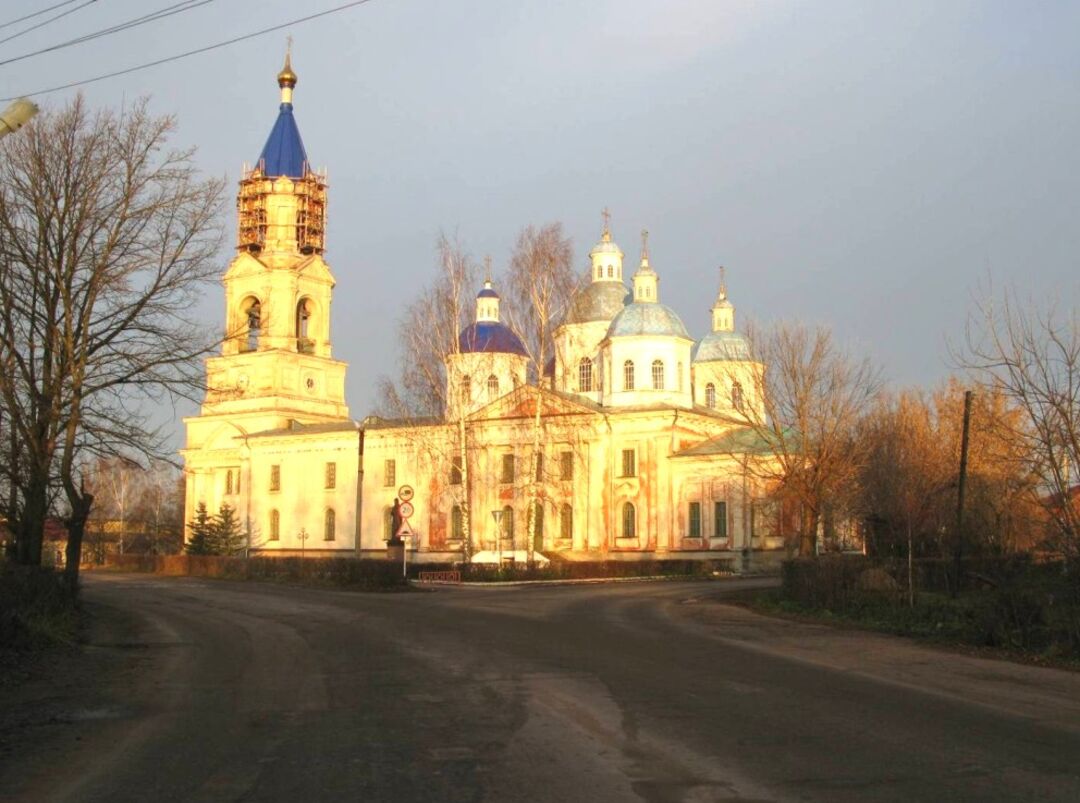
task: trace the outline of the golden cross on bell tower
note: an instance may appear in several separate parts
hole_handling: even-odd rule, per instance
[[[603,225],[602,235],[605,240],[606,241],[610,239],[610,223],[611,213],[606,205],[602,211]]]
[[[490,284],[492,280],[491,279],[491,266],[492,260],[490,255],[485,255],[484,259],[485,271],[485,284]]]
[[[719,272],[720,284],[719,291],[721,297],[726,297],[726,289],[725,266],[719,266]]]
[[[642,248],[642,256],[644,259],[648,259],[648,241],[649,233],[647,229],[643,229],[641,232]]]

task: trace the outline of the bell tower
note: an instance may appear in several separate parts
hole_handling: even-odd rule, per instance
[[[243,430],[249,432],[283,426],[290,420],[312,424],[349,418],[344,395],[346,363],[331,358],[330,315],[334,278],[324,258],[327,193],[326,173],[312,170],[294,115],[293,96],[298,80],[288,53],[277,79],[280,91],[279,113],[255,166],[244,168],[239,185],[236,254],[223,278],[226,308],[221,355],[207,360],[207,392],[200,417],[189,424],[189,443],[195,421],[208,417],[244,418]]]

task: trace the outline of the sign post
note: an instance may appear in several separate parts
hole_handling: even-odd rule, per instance
[[[409,536],[409,542],[405,544],[403,538],[403,577],[407,578],[407,558],[409,546],[413,544],[413,538],[415,534],[409,524],[409,518],[414,514],[415,509],[411,501],[414,497],[414,490],[411,485],[404,484],[398,490],[398,498],[400,502],[399,510],[402,520],[402,524],[395,536]]]

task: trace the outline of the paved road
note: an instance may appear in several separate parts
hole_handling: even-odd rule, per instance
[[[580,587],[449,589],[426,593],[374,595],[210,581],[98,575],[86,579],[86,597],[97,617],[90,650],[120,657],[108,682],[90,686],[78,709],[59,719],[29,763],[0,759],[0,799],[76,801],[499,801],[924,800],[1080,800],[1080,675],[945,653],[894,639],[762,618],[712,599],[745,583],[643,583]]]

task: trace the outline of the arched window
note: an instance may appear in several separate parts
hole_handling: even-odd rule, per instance
[[[608,265],[607,268],[607,277],[609,278],[613,278],[614,276],[614,269],[612,265]]]
[[[653,361],[651,368],[652,382],[653,389],[658,390],[663,390],[665,382],[664,373],[664,365],[662,361],[658,359]]]
[[[508,505],[503,508],[500,525],[502,530],[502,537],[510,541],[512,549],[514,538],[514,510]]]
[[[451,539],[459,540],[463,538],[463,522],[462,509],[460,505],[453,505],[451,512]]]
[[[635,384],[634,371],[634,364],[632,360],[626,360],[623,365],[624,381],[624,390],[630,391],[634,389]]]
[[[243,312],[245,320],[246,332],[245,340],[243,346],[243,351],[255,351],[258,347],[258,342],[261,332],[261,305],[257,298],[250,298],[244,302]]]
[[[464,375],[461,380],[461,399],[463,404],[469,404],[471,401],[471,377],[468,375]]]
[[[739,411],[743,410],[744,401],[743,394],[743,389],[741,385],[738,381],[734,381],[732,386],[731,395],[732,404],[733,408]]]
[[[714,383],[708,383],[705,388],[705,406],[714,410],[716,406],[716,389]]]
[[[622,508],[622,538],[636,538],[636,512],[633,504],[629,502],[625,502]]]
[[[296,310],[296,320],[295,324],[297,343],[297,350],[303,353],[311,353],[314,344],[310,337],[309,331],[313,308],[312,302],[308,299],[303,299],[298,302]]]
[[[579,392],[591,392],[593,389],[593,365],[592,360],[586,357],[581,359],[579,363],[578,388]]]
[[[494,399],[498,397],[499,393],[499,379],[493,374],[487,378],[487,391],[489,399]]]
[[[280,539],[280,515],[278,510],[274,509],[270,511],[269,540],[276,541]]]
[[[323,540],[327,541],[331,541],[335,540],[336,532],[336,512],[332,509],[327,509],[325,513],[324,530],[324,535]]]
[[[572,507],[568,504],[562,504],[560,511],[560,539],[570,541],[573,537],[573,512]]]

